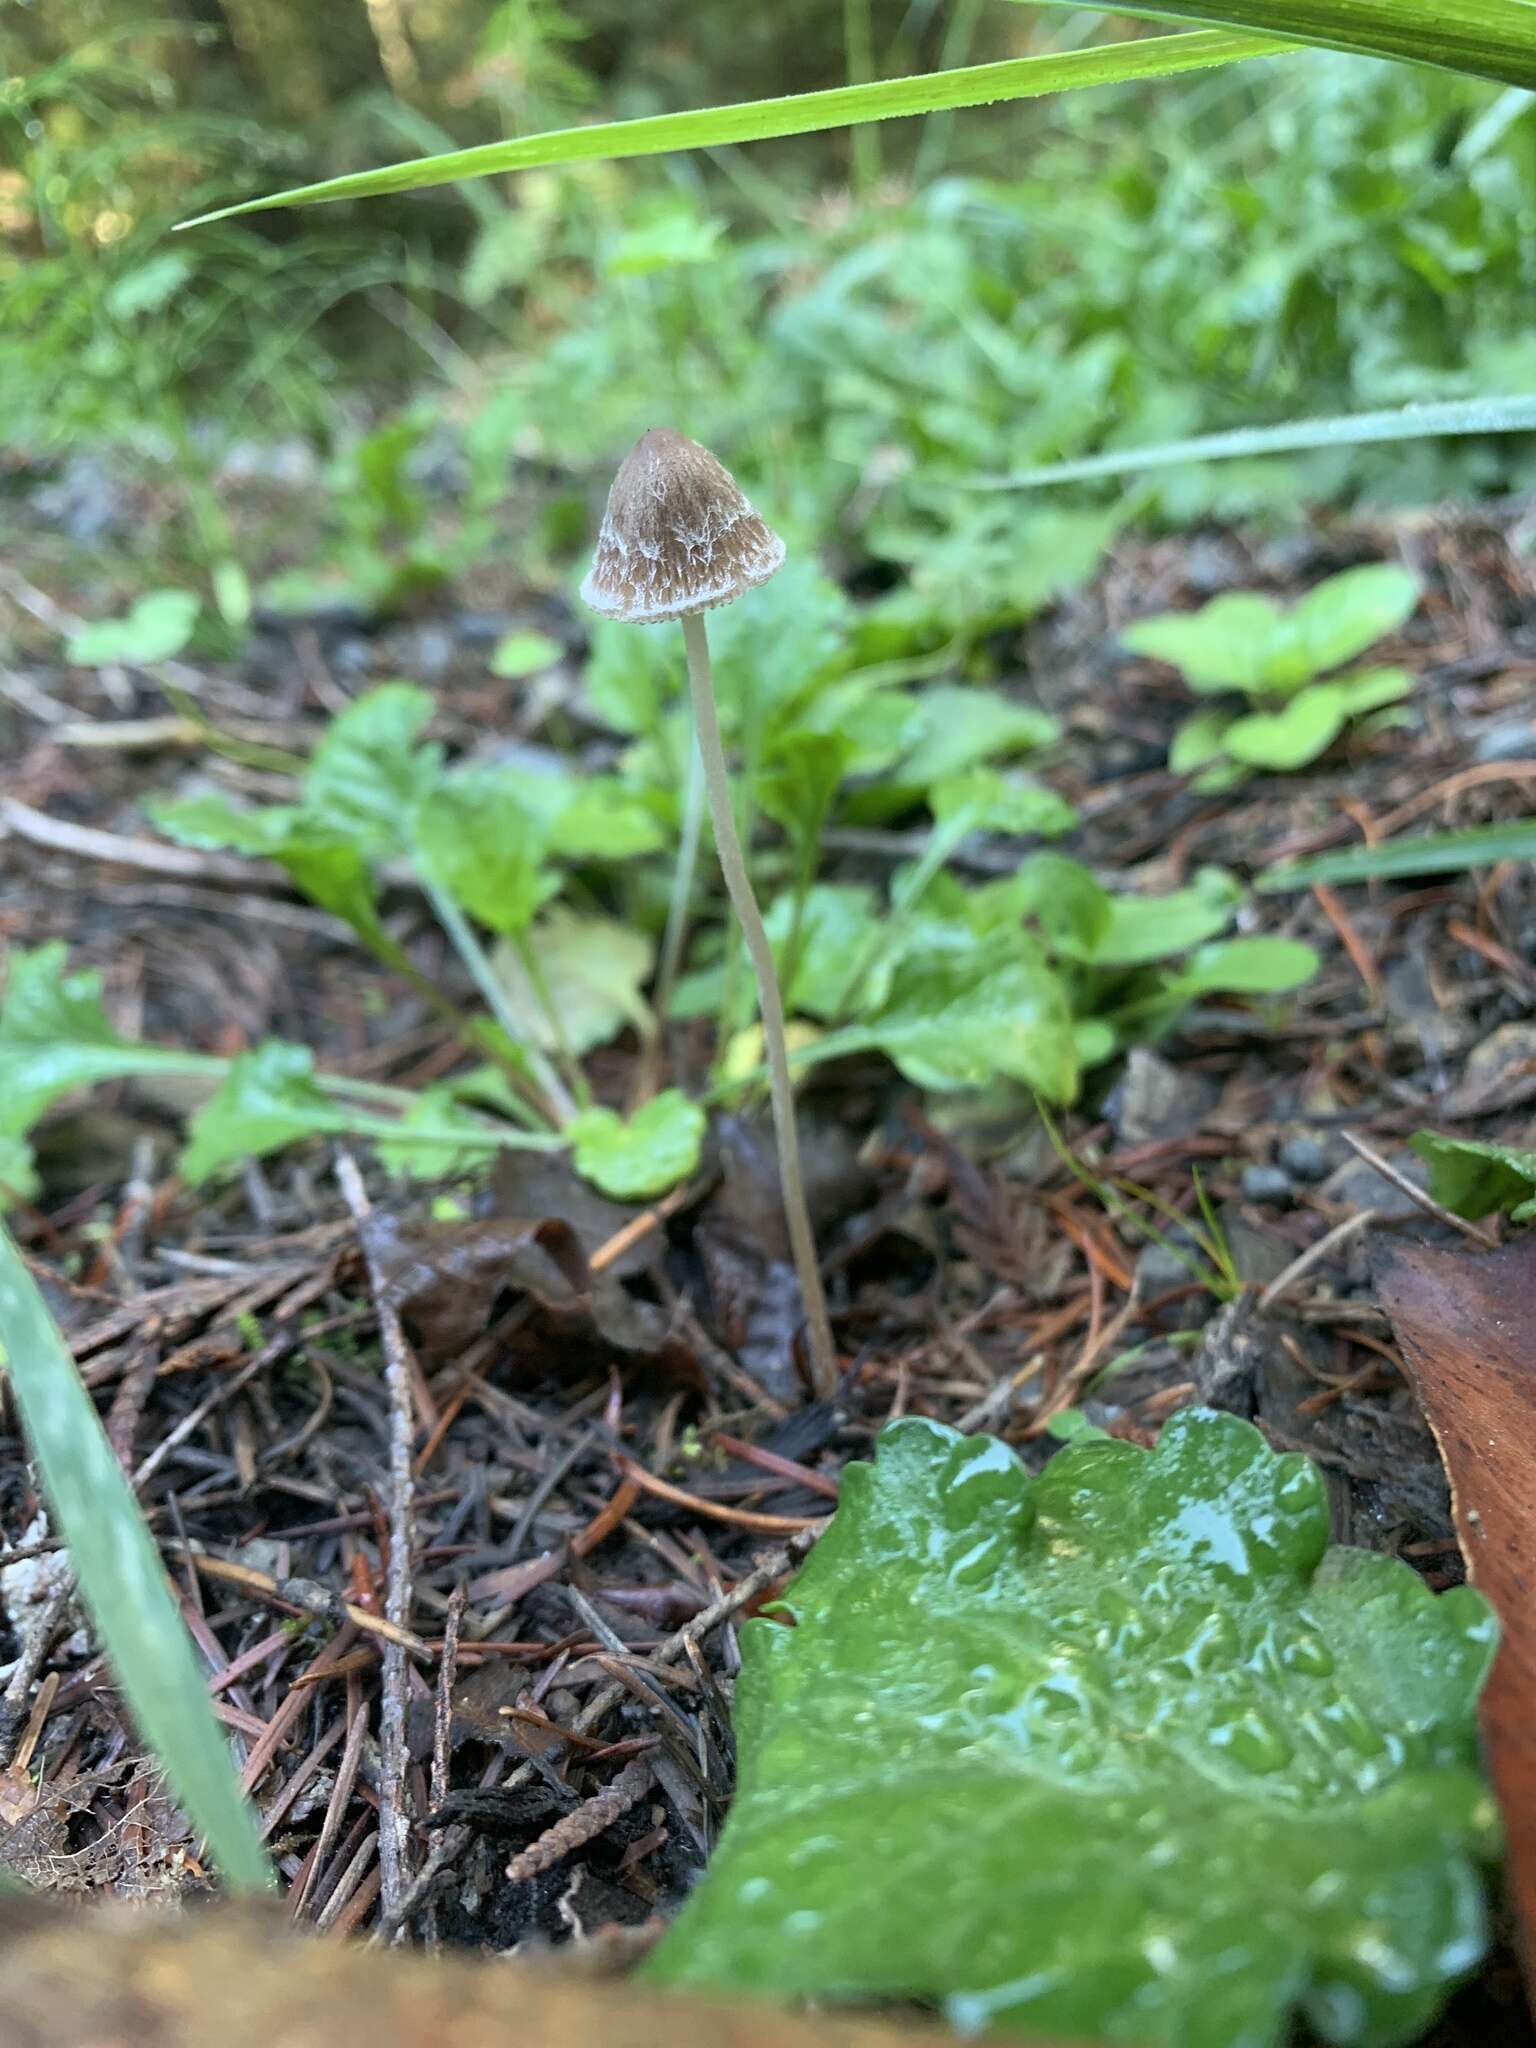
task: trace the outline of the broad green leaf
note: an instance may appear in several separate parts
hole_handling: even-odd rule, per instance
[[[1347,714],[1338,686],[1324,681],[1300,691],[1277,712],[1255,712],[1235,719],[1226,729],[1223,742],[1227,754],[1245,766],[1285,772],[1302,766],[1324,753],[1345,726]]]
[[[1378,640],[1400,629],[1417,609],[1421,592],[1417,578],[1403,567],[1388,562],[1357,567],[1332,576],[1299,599],[1290,611],[1288,623],[1298,668],[1304,667],[1304,678],[1325,673],[1355,658]]]
[[[652,804],[616,777],[571,777],[566,779],[565,800],[552,816],[548,826],[550,854],[575,861],[625,861],[662,848],[667,836]]]
[[[974,831],[1055,837],[1073,829],[1079,821],[1075,808],[1046,785],[1027,777],[1006,777],[990,769],[976,768],[932,784],[928,792],[929,804],[938,823],[964,834]]]
[[[1208,34],[1153,38],[1092,49],[1031,57],[723,107],[582,126],[465,149],[308,185],[213,212],[181,224],[188,227],[267,207],[369,197],[574,161],[610,161],[832,130],[868,122],[1169,75],[1274,53],[1277,46],[1268,36]]]
[[[1260,593],[1234,592],[1221,595],[1191,614],[1164,614],[1136,623],[1120,632],[1121,642],[1130,650],[1177,667],[1191,689],[1201,692],[1256,692],[1262,685],[1265,659],[1280,618],[1279,606]]]
[[[1536,1215],[1536,1151],[1421,1131],[1410,1138],[1410,1146],[1430,1167],[1429,1191],[1433,1198],[1460,1216],[1474,1219],[1496,1211],[1508,1211],[1519,1221]]]
[[[79,666],[97,666],[118,663],[149,665],[172,658],[183,651],[193,635],[201,607],[197,595],[183,590],[169,589],[146,593],[123,620],[91,623],[72,635],[66,646],[67,660]]]
[[[0,1363],[17,1403],[60,1534],[67,1544],[81,1596],[144,1743],[157,1761],[192,1825],[207,1841],[227,1883],[236,1890],[263,1891],[273,1882],[251,1810],[243,1798],[225,1736],[208,1704],[207,1675],[182,1622],[153,1541],[77,1369],[30,1273],[7,1234],[0,1228]]]
[[[996,691],[957,684],[929,685],[914,702],[906,747],[894,773],[899,782],[925,788],[955,776],[977,764],[1050,745],[1059,737],[1059,724],[1047,714],[1015,702]]]
[[[1142,4],[1142,0],[1117,0],[1112,12],[1160,21],[1263,28],[1264,33],[1367,55],[1387,57],[1459,71],[1528,89],[1536,89],[1536,9],[1530,0],[1176,0],[1173,5]],[[1061,0],[1032,0],[1032,4],[1061,4]]]
[[[975,893],[973,900],[984,904],[991,895],[1011,915],[1034,918],[1052,949],[1080,961],[1092,960],[1108,939],[1115,918],[1114,901],[1085,866],[1057,853],[1039,852],[1024,862],[1013,879]]]
[[[414,857],[467,911],[494,932],[512,935],[527,928],[558,882],[542,865],[545,831],[511,796],[507,778],[495,768],[470,768],[444,778],[416,809],[412,832]]]
[[[564,651],[560,643],[545,634],[532,630],[522,630],[505,635],[498,642],[491,656],[490,667],[496,676],[514,680],[526,678],[548,669],[561,659]]]
[[[1412,693],[1415,679],[1408,671],[1394,667],[1381,667],[1351,673],[1334,678],[1332,685],[1340,694],[1347,716],[1357,717],[1398,702]]]
[[[1112,895],[1108,922],[1092,951],[1076,955],[1093,966],[1123,968],[1143,965],[1169,958],[1214,937],[1228,926],[1245,893],[1239,883],[1222,869],[1204,869],[1190,887],[1161,896]]]
[[[1225,735],[1232,721],[1230,713],[1217,707],[1205,707],[1193,714],[1179,726],[1169,747],[1168,766],[1174,774],[1189,775],[1222,759],[1225,751]]]
[[[594,718],[614,731],[637,737],[654,733],[664,707],[686,687],[681,637],[661,631],[641,632],[628,625],[599,620],[593,628],[591,652],[583,677],[584,692]]]
[[[913,1418],[883,1432],[874,1464],[848,1466],[836,1518],[785,1597],[793,1628],[763,1617],[745,1625],[736,1702],[739,1789],[713,1862],[645,1972],[667,1986],[804,1998],[935,2003],[962,2033],[993,2029],[1156,2048],[1279,2048],[1298,2016],[1338,2047],[1381,2048],[1414,2038],[1487,1944],[1475,1859],[1492,1852],[1495,1812],[1478,1776],[1475,1708],[1497,1639],[1487,1602],[1466,1587],[1435,1597],[1406,1564],[1383,1555],[1332,1547],[1322,1477],[1303,1457],[1274,1454],[1254,1427],[1230,1415],[1188,1410],[1167,1422],[1155,1451],[1106,1440],[1073,1443],[1032,1479],[1004,1445]]]
[[[202,1055],[128,1041],[110,1027],[102,1003],[100,974],[94,971],[67,972],[65,943],[53,940],[35,949],[12,952],[0,1014],[0,1135],[19,1141],[54,1101],[103,1080],[148,1073],[195,1074],[223,1064]],[[19,1154],[13,1154],[14,1170],[23,1170]]]
[[[362,694],[330,722],[314,751],[304,778],[304,811],[325,835],[352,840],[367,857],[377,860],[404,850],[407,823],[416,804],[425,799],[440,777],[441,749],[417,747],[416,741],[436,708],[429,692],[409,683],[388,683]]]
[[[1037,945],[1023,933],[1000,930],[980,939],[964,925],[925,920],[892,967],[889,989],[876,1012],[859,1023],[828,1034],[814,1050],[818,1061],[861,1049],[880,1049],[917,1087],[939,1090],[979,1087],[1002,1077],[1018,1081],[1061,1103],[1073,1099],[1079,1078],[1067,992]]]
[[[873,889],[857,883],[817,883],[807,891],[801,915],[794,973],[783,992],[787,1012],[831,1022],[841,1014],[859,963],[872,958],[889,925],[888,913],[878,906]],[[783,894],[772,903],[764,922],[777,958],[782,962],[794,922],[794,898]],[[891,962],[873,966],[862,992],[867,1005],[878,1008],[889,985]]]
[[[183,1178],[192,1186],[303,1139],[319,1135],[344,1135],[356,1128],[356,1120],[323,1093],[315,1081],[313,1055],[306,1047],[271,1039],[232,1060],[219,1088],[194,1114],[179,1165]]]
[[[855,754],[854,742],[844,733],[796,730],[781,735],[775,742],[767,769],[757,777],[753,790],[760,808],[786,831],[796,848],[815,847],[844,777],[849,773]]]
[[[453,1083],[421,1090],[387,1134],[375,1137],[375,1149],[382,1166],[400,1179],[438,1179],[460,1174],[485,1165],[498,1148],[484,1121],[462,1106]],[[462,1133],[462,1144],[456,1149],[444,1143],[445,1134]]]
[[[762,736],[770,748],[780,735],[811,720],[821,692],[848,668],[852,605],[844,592],[808,557],[792,557],[772,580],[712,615],[709,631],[721,721],[728,736]]]
[[[626,1026],[646,1031],[652,1015],[641,993],[655,965],[655,948],[648,935],[613,919],[554,908],[529,930],[527,939],[561,1024],[565,1044],[578,1056],[609,1042]],[[557,1050],[557,1040],[514,947],[498,946],[493,956],[494,969],[527,1040],[547,1051]]]
[[[599,1190],[621,1201],[646,1200],[663,1194],[698,1168],[706,1121],[704,1109],[674,1088],[655,1096],[626,1121],[609,1108],[586,1109],[567,1125],[565,1134],[573,1146],[576,1169]]]
[[[1172,986],[1183,997],[1216,993],[1265,995],[1287,992],[1308,982],[1317,972],[1321,961],[1313,948],[1303,942],[1257,934],[1198,946],[1175,977]]]
[[[225,849],[249,855],[279,858],[284,847],[301,827],[302,812],[294,805],[239,808],[217,793],[206,793],[186,798],[149,798],[144,809],[157,828],[179,843],[205,850]]]
[[[1359,846],[1278,867],[1257,881],[1258,890],[1270,893],[1322,883],[1343,884],[1379,879],[1398,879],[1430,874],[1460,872],[1505,861],[1528,861],[1536,857],[1536,821],[1516,821],[1466,830],[1406,837],[1375,846]]]

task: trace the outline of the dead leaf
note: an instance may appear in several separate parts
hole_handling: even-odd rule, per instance
[[[1536,1233],[1492,1254],[1469,1254],[1420,1246],[1392,1247],[1379,1263],[1376,1288],[1397,1332],[1409,1375],[1441,1448],[1451,1483],[1453,1515],[1470,1577],[1501,1617],[1502,1643],[1481,1704],[1482,1730],[1506,1831],[1510,1895],[1519,1919],[1528,1992],[1536,2009],[1536,1674],[1536,1290]]]

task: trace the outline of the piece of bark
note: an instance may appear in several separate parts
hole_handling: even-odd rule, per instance
[[[1464,1253],[1419,1246],[1393,1247],[1377,1264],[1377,1290],[1395,1328],[1412,1384],[1438,1441],[1449,1478],[1454,1521],[1469,1575],[1499,1614],[1503,1638],[1481,1706],[1481,1726],[1507,1842],[1509,1892],[1518,1922],[1528,1996],[1536,2013],[1536,1622],[1536,1233],[1491,1254]]]
[[[0,2039],[6,2048],[259,2048],[593,2048],[873,2048],[937,2048],[955,2038],[931,2027],[897,2026],[861,2017],[804,2016],[761,2003],[730,2005],[655,1993],[626,1982],[592,1981],[506,1961],[432,1960],[295,1934],[275,1907],[151,1913],[112,1907],[73,1910],[43,1899],[0,1900]]]

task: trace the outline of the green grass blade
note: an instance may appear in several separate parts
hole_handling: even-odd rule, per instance
[[[1535,394],[1414,404],[1401,408],[1226,431],[1182,440],[1123,449],[991,477],[946,479],[953,487],[989,491],[1026,490],[1051,485],[1133,474],[1152,469],[1213,460],[1242,459],[1315,449],[1449,436],[1536,432],[1536,398]]]
[[[1536,89],[1536,0],[1175,0],[1172,5],[1143,4],[1143,0],[1116,0],[1111,11],[1159,21],[1210,24],[1237,29],[1261,29],[1266,35],[1368,55],[1408,61],[1486,78],[1527,89]],[[1077,4],[1077,0],[1023,0],[1023,4]]]
[[[156,1549],[78,1371],[35,1283],[8,1234],[0,1227],[0,1364],[8,1373],[53,1512],[77,1573],[78,1588],[142,1736],[231,1888],[250,1891],[265,1889],[272,1880],[250,1809],[241,1794],[224,1736],[209,1704],[205,1676],[170,1592]]]
[[[414,190],[459,180],[579,161],[607,161],[693,149],[705,149],[859,125],[863,123],[1040,96],[1059,91],[1151,79],[1276,53],[1285,47],[1262,35],[1197,32],[1058,54],[1049,54],[753,102],[577,127],[473,147],[307,185],[212,212],[179,225],[191,227],[264,208],[355,199]]]
[[[1275,868],[1256,883],[1259,892],[1272,893],[1319,884],[1340,884],[1459,872],[1504,861],[1536,859],[1536,819],[1458,831],[1397,839],[1375,847],[1359,846]]]

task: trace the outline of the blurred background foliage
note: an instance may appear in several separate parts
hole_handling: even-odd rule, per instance
[[[576,474],[663,417],[719,447],[798,529],[934,582],[1017,554],[1018,499],[973,492],[978,477],[1110,448],[1307,415],[1536,388],[1536,124],[1531,96],[1423,71],[1312,52],[1165,83],[716,154],[572,168],[368,203],[259,216],[171,238],[171,222],[240,195],[507,133],[791,91],[1137,32],[1096,15],[1016,9],[999,0],[725,0],[684,10],[643,0],[158,0],[0,0],[0,436],[15,461],[108,443],[201,484],[189,525],[215,557],[227,551],[212,484],[231,445],[289,437],[355,469],[358,438],[393,420],[395,481],[445,436],[470,511],[490,505],[518,464]],[[1411,500],[1510,481],[1525,445],[1510,440],[1405,444],[1183,469],[1053,502],[1120,506],[1166,521],[1283,510],[1306,498]]]

